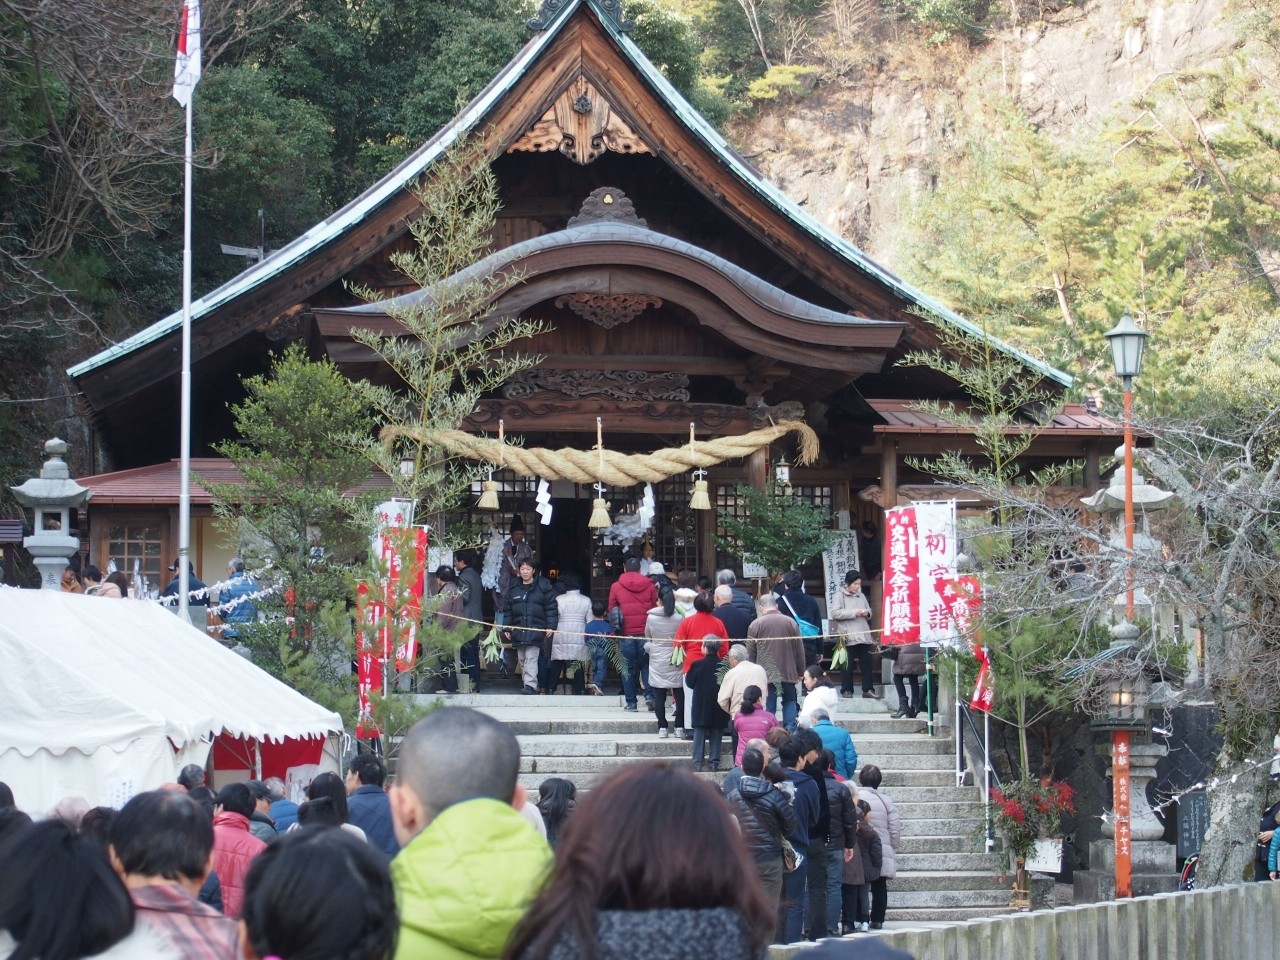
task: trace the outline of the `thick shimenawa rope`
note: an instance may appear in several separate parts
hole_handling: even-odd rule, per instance
[[[799,435],[798,465],[807,465],[817,458],[819,443],[816,433],[802,421],[788,420],[746,434],[699,441],[696,451],[688,447],[665,448],[646,454],[627,454],[604,450],[602,461],[597,450],[530,448],[513,446],[458,430],[431,431],[411,427],[389,426],[382,431],[381,438],[385,444],[402,437],[444,450],[452,455],[487,463],[505,462],[505,467],[521,476],[589,483],[601,482],[617,488],[658,482],[694,468],[705,468],[725,461],[748,456],[790,433]]]

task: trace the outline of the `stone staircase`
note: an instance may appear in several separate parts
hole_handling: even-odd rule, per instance
[[[898,860],[898,875],[889,885],[888,921],[947,922],[1010,912],[1010,885],[997,875],[1002,858],[983,852],[981,795],[975,786],[955,786],[953,739],[945,728],[931,738],[922,720],[893,720],[883,701],[842,699],[834,721],[852,732],[860,764],[873,763],[882,769],[882,788],[893,799],[903,819],[903,841]],[[539,784],[548,777],[564,777],[583,789],[621,765],[645,760],[689,758],[692,744],[679,738],[658,739],[652,715],[623,712],[621,697],[526,696],[485,693],[444,698],[449,704],[475,707],[506,722],[518,736],[522,749],[521,781],[535,796]],[[701,774],[719,780],[724,774]],[[437,699],[424,695],[423,703]]]

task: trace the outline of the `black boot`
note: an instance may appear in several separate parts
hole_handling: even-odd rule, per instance
[[[900,719],[908,716],[909,711],[906,706],[900,706],[897,711],[890,715],[892,719]]]

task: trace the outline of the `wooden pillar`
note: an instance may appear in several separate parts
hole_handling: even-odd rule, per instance
[[[897,441],[886,437],[882,443],[881,472],[881,480],[882,502],[884,509],[889,510],[897,505],[898,464]]]
[[[1085,453],[1083,484],[1090,495],[1098,490],[1101,485],[1100,469],[1101,451],[1101,444],[1096,441],[1087,445]]]
[[[853,521],[851,510],[851,497],[849,481],[846,479],[835,484],[833,488],[833,509],[835,516],[835,528],[842,530],[856,529],[856,525]]]
[[[768,466],[768,451],[766,447],[752,451],[747,461],[747,482],[749,486],[762,491],[766,489]]]
[[[714,575],[717,566],[716,555],[717,557],[716,542],[714,537],[717,521],[713,487],[712,492],[712,510],[697,510],[698,572]]]

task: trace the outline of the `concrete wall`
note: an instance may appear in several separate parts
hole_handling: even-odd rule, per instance
[[[943,927],[884,931],[876,937],[884,945],[903,950],[919,960],[1203,960],[1280,960],[1280,883],[1257,883],[1148,897],[967,921]],[[773,947],[771,960],[802,960],[805,946]],[[858,957],[857,941],[867,937],[850,938],[848,957]]]

